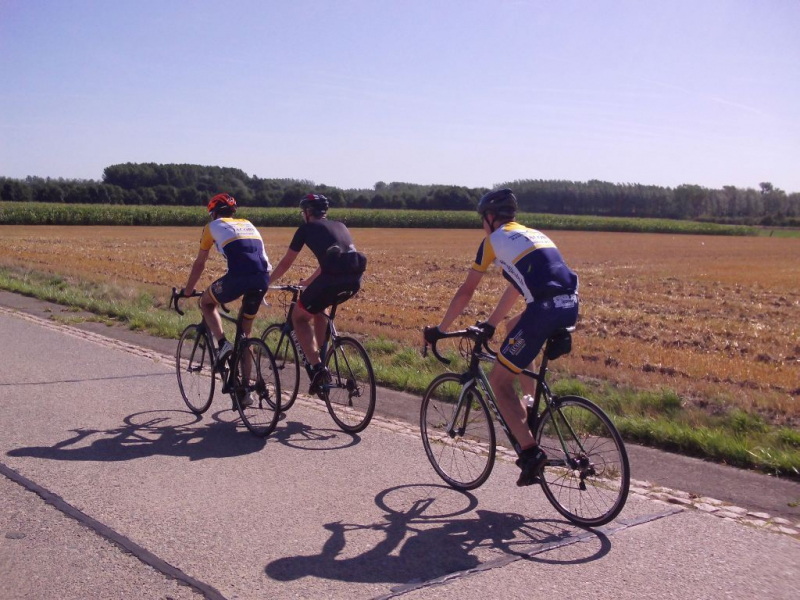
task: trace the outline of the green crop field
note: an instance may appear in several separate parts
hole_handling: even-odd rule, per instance
[[[208,219],[205,207],[100,205],[0,202],[0,225],[130,225],[170,226],[203,225]],[[757,228],[665,219],[645,219],[520,213],[517,221],[537,229],[560,230],[686,234],[721,235],[757,235]],[[473,211],[333,209],[329,212],[332,218],[346,222],[350,227],[387,228],[408,228],[471,229],[480,227],[479,217]],[[243,208],[237,213],[260,227],[290,227],[298,224],[297,208]]]

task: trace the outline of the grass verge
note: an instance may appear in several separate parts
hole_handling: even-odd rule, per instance
[[[610,415],[626,440],[745,468],[752,468],[779,475],[800,476],[800,432],[768,424],[758,415],[738,410],[726,410],[723,404],[710,412],[684,402],[675,392],[668,389],[648,390],[621,389],[604,382],[581,380],[563,375],[554,379],[553,390],[559,394],[574,394],[591,398]],[[185,326],[199,320],[199,311],[187,301],[185,317],[167,308],[165,302],[142,290],[97,284],[78,279],[11,268],[0,268],[0,288],[93,313],[100,322],[125,324],[129,328],[164,338],[177,339]],[[364,341],[380,385],[421,395],[434,376],[446,370],[433,356],[423,357],[418,348],[406,347],[390,339],[381,337]],[[452,370],[457,371],[465,366],[456,347],[444,352],[453,361]],[[75,323],[79,316],[53,316],[60,322]],[[255,324],[255,331],[261,332],[268,323],[264,318]]]

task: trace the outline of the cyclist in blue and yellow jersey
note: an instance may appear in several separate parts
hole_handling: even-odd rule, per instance
[[[514,390],[514,378],[530,365],[546,341],[556,330],[575,325],[578,314],[578,276],[568,268],[554,243],[544,234],[514,221],[518,207],[516,198],[510,189],[506,188],[484,194],[477,207],[487,237],[480,244],[475,261],[464,282],[455,293],[439,327],[425,327],[424,338],[432,344],[467,307],[484,273],[493,262],[502,268],[504,278],[510,282],[491,315],[481,325],[490,338],[496,326],[507,315],[521,294],[527,306],[521,314],[510,320],[507,335],[498,352],[498,362],[491,371],[489,381],[497,397],[498,407],[521,446],[519,486],[535,484],[547,457],[538,445],[526,422],[526,408]],[[523,393],[534,395],[534,381],[527,377],[519,377]]]
[[[236,200],[229,193],[216,194],[209,202],[208,209],[211,219],[203,230],[198,253],[190,272],[183,294],[187,296],[191,295],[204,270],[212,244],[226,258],[228,269],[225,275],[212,283],[200,296],[200,307],[207,324],[220,347],[215,368],[224,362],[234,347],[225,337],[217,307],[221,303],[227,303],[244,296],[242,304],[243,323],[242,327],[246,336],[250,335],[255,317],[269,284],[271,268],[260,233],[249,220],[232,218],[237,208]]]
[[[355,295],[361,287],[362,275],[366,268],[366,257],[356,250],[351,234],[343,223],[327,219],[329,202],[326,196],[308,193],[300,201],[301,214],[304,222],[296,231],[285,254],[271,275],[275,283],[291,266],[304,246],[308,247],[315,256],[319,265],[312,275],[299,284],[305,287],[292,314],[293,323],[297,337],[311,367],[311,379],[310,394],[318,391],[325,369],[321,361],[320,348],[325,342],[327,331],[327,320],[325,310],[335,304],[340,304]]]

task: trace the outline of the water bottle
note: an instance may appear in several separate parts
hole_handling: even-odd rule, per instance
[[[530,426],[534,408],[534,397],[526,393],[522,398],[526,408],[527,421]]]
[[[535,402],[534,397],[528,394],[527,394],[523,396],[523,401],[529,411],[533,409],[534,403]]]

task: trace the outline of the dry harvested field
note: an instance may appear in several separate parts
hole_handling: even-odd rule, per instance
[[[581,279],[581,317],[572,355],[559,361],[559,367],[580,375],[594,376],[624,384],[649,387],[669,386],[696,403],[723,403],[755,408],[773,420],[798,426],[800,417],[800,240],[786,239],[571,232],[551,232],[551,236]],[[469,268],[482,235],[479,230],[400,230],[361,229],[353,231],[358,247],[369,255],[370,263],[362,294],[343,308],[338,321],[341,329],[366,336],[383,335],[418,347],[422,325],[438,323],[447,302]],[[113,227],[39,227],[0,227],[0,265],[14,265],[128,285],[144,285],[162,289],[165,300],[170,286],[182,286],[196,252],[200,229],[181,228]],[[505,283],[495,270],[485,280],[463,324],[486,316]],[[276,264],[287,246],[294,229],[262,229],[271,261]],[[312,271],[312,258],[305,250],[293,275],[293,282]],[[223,260],[217,256],[210,262],[213,277],[224,272]]]

